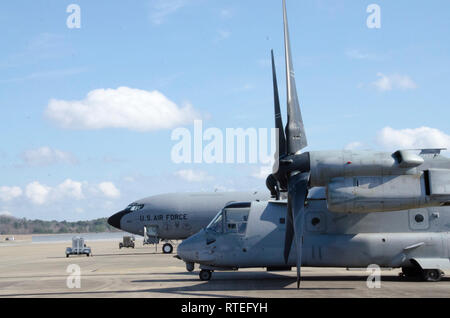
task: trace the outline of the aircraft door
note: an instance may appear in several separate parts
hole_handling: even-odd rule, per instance
[[[158,226],[156,225],[150,225],[146,227],[145,226],[146,231],[146,235],[148,236],[152,236],[157,237],[158,235]]]
[[[233,241],[232,245],[234,250],[233,253],[236,258],[245,248],[245,236],[247,228],[247,224],[250,208],[231,208],[224,210],[224,232],[225,236],[227,236],[229,240]]]

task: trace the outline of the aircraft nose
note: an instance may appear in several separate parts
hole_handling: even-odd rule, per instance
[[[108,218],[107,223],[108,221],[108,224],[120,230],[121,230],[121,225],[120,227],[121,220],[124,214],[123,211],[122,211],[115,214]]]
[[[183,260],[189,260],[189,249],[190,251],[189,244],[189,239],[186,239],[179,244],[177,248],[177,255]]]
[[[202,231],[184,240],[177,248],[177,255],[184,261],[188,263],[206,263],[212,261],[215,257],[211,248],[211,245],[207,245],[206,240],[206,235],[204,231]]]

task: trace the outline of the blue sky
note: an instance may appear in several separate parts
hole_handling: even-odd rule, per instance
[[[0,148],[0,213],[30,218],[79,220],[108,216],[134,200],[154,194],[176,191],[251,190],[265,188],[259,164],[175,164],[171,161],[172,129],[181,126],[192,130],[194,118],[202,118],[204,127],[230,128],[273,127],[270,49],[275,50],[282,103],[285,104],[285,92],[281,0],[212,1],[198,0],[86,1],[19,1],[0,3],[0,33],[2,40],[0,55],[0,121],[2,130]],[[423,1],[287,0],[297,84],[310,150],[335,149],[377,149],[394,150],[398,148],[450,146],[448,123],[449,108],[448,89],[450,81],[450,1]],[[366,8],[373,2],[381,7],[381,29],[368,29]],[[69,14],[65,10],[73,2],[81,7],[81,29],[70,29],[65,25]],[[134,100],[136,109],[143,110],[142,116],[134,112],[115,121],[114,109],[128,107],[129,100]],[[174,107],[178,114],[158,117],[153,106],[159,110]]]

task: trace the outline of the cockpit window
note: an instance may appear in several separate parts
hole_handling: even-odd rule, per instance
[[[218,233],[230,233],[245,234],[249,213],[249,208],[225,208],[216,216],[207,228],[208,229]]]
[[[223,216],[222,218],[223,211],[220,212],[220,213],[216,215],[216,216],[206,228],[210,230],[219,233],[223,233]]]
[[[144,206],[144,204],[140,204],[134,203],[131,204],[125,209],[131,212],[137,211],[143,208]]]

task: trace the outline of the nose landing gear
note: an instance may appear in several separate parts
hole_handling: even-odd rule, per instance
[[[419,267],[421,266],[415,266],[411,267],[404,267],[402,268],[402,272],[400,273],[400,277],[417,279],[422,279],[423,281],[430,282],[437,282],[441,280],[444,275],[443,271],[439,269],[423,269]]]
[[[173,251],[173,246],[169,243],[165,243],[162,248],[164,254],[171,254]]]

